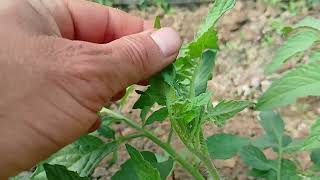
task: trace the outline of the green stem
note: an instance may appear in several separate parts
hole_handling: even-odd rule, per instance
[[[282,145],[282,138],[283,137],[279,138],[279,143],[280,145],[278,149],[278,167],[277,176],[277,180],[281,180],[281,176],[282,164],[282,158],[283,154]]]
[[[188,162],[184,159],[177,153],[172,148],[172,147],[165,143],[164,143],[155,136],[150,132],[148,130],[144,129],[134,122],[122,115],[105,108],[103,108],[101,112],[104,113],[110,114],[111,115],[118,119],[122,120],[124,122],[128,125],[135,129],[144,134],[145,138],[146,137],[158,145],[164,150],[171,155],[171,157],[180,163],[182,167],[186,169],[196,180],[205,180],[204,178],[197,169],[196,169]]]
[[[195,96],[195,86],[197,74],[199,70],[199,67],[198,67],[200,63],[197,63],[196,68],[195,66],[194,75],[193,73],[192,78],[190,84],[189,97],[191,98]]]
[[[199,151],[195,149],[191,146],[190,146],[188,142],[187,142],[182,138],[180,136],[180,138],[182,142],[187,148],[187,149],[197,157],[200,159],[200,160],[204,165],[208,171],[211,177],[215,180],[219,180],[221,179],[219,175],[218,171],[214,165],[211,161],[210,159],[211,159],[207,153],[204,153],[206,155],[201,154],[203,153]]]
[[[172,140],[173,133],[173,129],[171,127],[167,140],[167,143],[169,146]]]
[[[282,164],[282,149],[280,150],[279,148],[278,159],[278,167],[277,176],[277,180],[281,180],[281,176]]]
[[[219,175],[218,171],[212,162],[210,158],[211,157],[204,156],[201,154],[197,153],[197,157],[199,157],[199,158],[203,163],[206,168],[209,172],[210,176],[215,180],[219,180],[221,179]]]
[[[120,137],[119,137],[117,141],[119,145],[120,144],[124,142],[128,141],[132,139],[140,137],[144,137],[146,135],[143,133],[137,133],[133,134],[130,134],[126,136]]]

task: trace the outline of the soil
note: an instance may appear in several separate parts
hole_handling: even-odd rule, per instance
[[[271,82],[280,75],[265,76],[264,67],[270,62],[275,51],[278,48],[282,41],[279,31],[281,24],[290,24],[294,23],[308,15],[317,16],[317,10],[311,10],[303,9],[295,16],[286,11],[281,10],[252,0],[239,0],[234,10],[226,15],[219,24],[220,51],[218,56],[214,79],[209,84],[209,88],[214,94],[214,101],[225,99],[246,99],[255,100],[271,83]],[[161,15],[163,25],[172,27],[179,31],[184,41],[188,41],[192,39],[201,21],[205,16],[208,10],[208,4],[196,4],[187,6],[175,6],[170,13],[165,14],[159,9],[153,7],[143,10],[130,10],[130,13],[151,20],[157,15]],[[296,138],[307,136],[309,127],[320,114],[320,103],[319,99],[310,97],[305,99],[300,100],[297,104],[284,108],[280,110],[286,123],[286,132]],[[254,138],[262,134],[262,128],[257,124],[258,113],[248,109],[233,118],[222,128],[218,128],[210,123],[204,129],[207,136],[220,132],[230,133]],[[248,169],[240,159],[237,157],[226,161],[218,160],[215,163],[224,179],[229,180],[241,180],[254,179],[245,175]],[[120,166],[128,157],[127,153],[122,146],[119,153],[119,160],[116,164],[109,168],[106,160],[102,162],[93,175],[94,179],[103,179],[107,180],[118,170]],[[130,141],[130,143],[139,149],[149,150],[163,154],[161,150],[148,140],[141,138]],[[132,94],[122,111],[127,116],[139,122],[139,111],[132,110],[132,106],[138,96],[137,94]],[[161,138],[165,138],[168,134],[169,122],[167,121],[163,123],[156,123],[149,128]],[[192,179],[188,174],[180,168],[174,171],[174,176],[169,179],[179,179],[183,180]],[[308,153],[304,153],[298,156],[303,168],[310,166],[310,162]],[[115,125],[117,132],[124,135],[133,132],[133,130],[123,125]],[[187,152],[176,138],[173,141],[174,146],[181,151],[181,154],[188,156]],[[264,153],[271,158],[276,157],[270,150]],[[295,64],[286,64],[285,68],[290,68]]]

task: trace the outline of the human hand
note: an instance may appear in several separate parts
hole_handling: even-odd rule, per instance
[[[148,30],[150,26],[143,20],[129,15],[116,9],[108,8],[82,0],[7,0],[0,2],[0,110],[0,152],[1,156],[0,167],[0,180],[30,167],[89,131],[99,124],[97,113],[103,105],[128,86],[146,79],[171,63],[176,56],[181,45],[181,41],[177,33],[168,27],[157,31]]]

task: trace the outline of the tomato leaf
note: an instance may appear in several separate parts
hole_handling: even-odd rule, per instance
[[[240,101],[232,100],[228,101],[224,100],[225,101],[222,101],[217,105],[213,108],[214,107],[209,106],[208,111],[208,118],[213,121],[213,122],[219,126],[221,126],[225,124],[225,122],[246,108],[254,104],[248,101]]]
[[[215,60],[217,52],[214,50],[208,50],[202,55],[202,59],[200,63],[199,62],[199,67],[196,74],[195,73],[194,82],[194,92],[195,96],[197,96],[207,91],[207,85],[209,80],[212,79],[213,69],[215,64]]]
[[[309,58],[309,62],[313,63],[314,62],[320,61],[320,53],[318,50],[317,52],[313,52],[310,56]]]
[[[267,180],[273,180],[277,179],[277,175],[276,171],[272,170],[262,170],[254,169],[255,168],[251,169],[248,173],[248,177],[249,176],[260,178],[263,178]]]
[[[320,64],[316,63],[310,63],[312,64],[303,65],[287,73],[281,78],[273,82],[270,88],[260,97],[259,96],[258,102],[256,108],[259,110],[270,110],[279,107],[294,103],[297,98],[307,96],[320,96]]]
[[[162,107],[164,108],[161,108],[153,113],[154,114],[150,115],[146,121],[145,125],[149,125],[156,121],[163,122],[168,116],[168,111],[166,107]]]
[[[215,0],[214,6],[210,9],[206,19],[205,20],[199,28],[199,30],[197,34],[197,37],[200,37],[211,29],[216,24],[220,17],[224,15],[225,13],[233,8],[236,3],[236,0]]]
[[[313,17],[307,17],[305,18],[299,22],[294,26],[292,27],[296,29],[298,28],[302,28],[305,27],[312,28],[316,30],[319,30],[320,32],[320,20]]]
[[[315,150],[320,148],[320,119],[313,124],[311,128],[310,133],[306,138],[294,141],[286,147],[286,151],[290,151],[288,152],[295,151],[308,151]]]
[[[249,138],[245,137],[228,134],[215,134],[215,135],[208,137],[207,140],[208,149],[210,154],[213,159],[229,159],[233,157],[238,153],[241,148],[245,146],[250,144],[250,142]]]
[[[99,134],[100,135],[106,138],[114,139],[115,137],[115,131],[109,127],[109,126],[104,123],[102,123],[101,127],[97,130]]]
[[[318,149],[313,150],[310,156],[311,160],[316,166],[320,167],[320,148]]]
[[[112,152],[116,149],[116,143],[114,142],[109,143],[105,144],[99,138],[89,135],[87,135],[80,138],[75,142],[67,146],[61,150],[54,154],[48,159],[41,163],[37,168],[38,170],[33,174],[32,179],[46,179],[44,171],[42,164],[45,163],[52,164],[56,164],[66,166],[68,170],[77,172],[81,177],[89,176],[93,171],[94,169],[103,158]]]
[[[242,160],[248,165],[256,169],[261,170],[268,170],[274,168],[274,165],[269,162],[271,161],[267,159],[261,150],[256,147],[251,145],[247,145],[242,148],[239,153]]]
[[[271,111],[265,111],[267,112],[262,112],[260,115],[260,124],[261,124],[270,140],[276,143],[276,144],[280,143],[283,137],[284,129],[284,122],[279,114]]]
[[[154,28],[156,29],[160,29],[161,27],[161,21],[159,16],[156,16],[156,18],[154,24]]]
[[[293,56],[300,52],[302,52],[308,49],[318,40],[319,40],[317,32],[310,30],[306,30],[308,31],[304,31],[298,32],[292,36],[289,37],[289,38],[276,52],[271,63],[267,67],[267,73],[271,73],[275,71],[287,60]]]
[[[89,178],[87,177],[80,177],[76,172],[70,171],[64,166],[60,165],[56,165],[44,164],[43,166],[48,180],[56,180],[60,179],[67,180],[89,180]]]
[[[151,164],[157,164],[157,160],[155,155],[151,152],[147,152],[141,153],[133,147],[127,144],[126,143],[126,147],[129,154],[131,158],[122,165],[121,166],[121,170],[118,171],[112,178],[112,180],[126,180],[130,179],[135,180],[141,180],[145,179],[156,180],[160,180],[161,178],[160,173],[157,168],[153,165]],[[166,176],[164,174],[163,176],[167,177],[168,173]],[[169,174],[172,171],[170,170]]]

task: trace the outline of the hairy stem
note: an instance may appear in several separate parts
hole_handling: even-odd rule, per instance
[[[102,113],[106,113],[111,115],[118,119],[123,121],[124,122],[128,125],[135,129],[144,134],[145,138],[146,137],[158,145],[169,154],[170,154],[173,159],[179,162],[181,166],[185,169],[197,180],[204,180],[204,178],[197,169],[196,169],[188,162],[183,158],[169,145],[165,143],[164,143],[158,138],[150,132],[148,130],[144,129],[134,122],[126,117],[122,115],[105,108],[103,108],[101,112]]]
[[[171,127],[167,140],[167,143],[169,146],[172,140],[173,133],[173,129]]]
[[[215,180],[219,180],[221,179],[218,171],[214,165],[211,161],[210,155],[208,153],[204,153],[199,150],[196,149],[190,145],[187,141],[180,137],[180,138],[182,142],[187,148],[190,152],[194,154],[197,158],[199,158],[208,171],[211,177]],[[203,155],[204,154],[206,155]]]
[[[277,176],[277,180],[281,180],[281,176],[282,164],[282,158],[283,154],[282,143],[282,138],[283,137],[279,138],[279,143],[280,145],[278,151],[278,167]]]
[[[218,171],[212,162],[210,158],[211,157],[206,156],[208,155],[205,156],[200,153],[201,154],[197,153],[197,157],[201,160],[204,165],[209,172],[210,176],[215,180],[219,180],[221,179],[219,175]]]
[[[118,138],[118,144],[120,144],[124,142],[128,141],[132,139],[140,137],[144,137],[146,135],[143,133],[136,133],[134,134],[129,134],[129,135]]]

